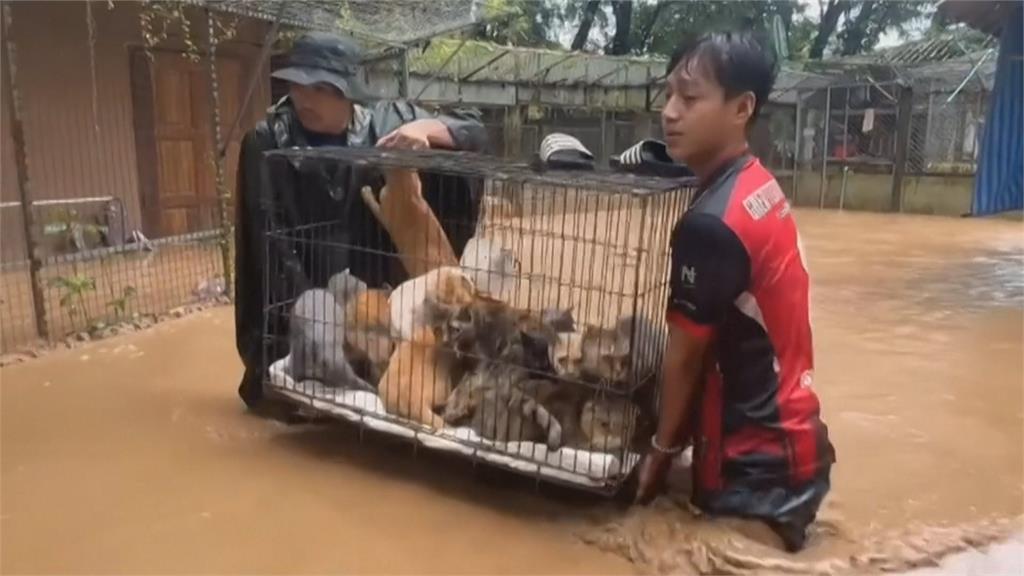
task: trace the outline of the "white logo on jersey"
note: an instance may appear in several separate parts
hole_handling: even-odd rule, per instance
[[[690,266],[681,266],[681,279],[684,286],[695,286],[696,276],[696,271],[694,267]]]
[[[778,203],[786,201],[785,196],[781,188],[776,181],[773,179],[749,195],[742,203],[745,208],[754,220],[759,220],[769,213]]]
[[[801,376],[799,382],[801,388],[811,388],[813,384],[813,370],[806,370]]]

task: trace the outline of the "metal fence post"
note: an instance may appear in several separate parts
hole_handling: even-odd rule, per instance
[[[16,48],[11,32],[13,28],[12,19],[12,6],[9,2],[2,5],[3,15],[3,35],[5,39],[3,65],[8,89],[7,110],[11,124],[11,130],[19,196],[26,248],[30,262],[29,271],[35,323],[39,337],[49,340],[50,332],[45,309],[45,298],[40,276],[42,265],[42,259],[36,246],[34,233],[35,227],[26,154],[26,148],[20,96],[16,82]]]
[[[829,86],[826,93],[826,98],[824,122],[822,145],[822,152],[821,175],[819,195],[819,209],[824,209],[825,197],[827,189],[827,173],[828,145],[831,103],[832,88]]]
[[[796,106],[795,129],[794,144],[792,198],[793,204],[797,203],[799,187],[800,160],[802,133],[801,119],[803,111],[802,98],[798,90],[796,93]]]
[[[902,211],[902,186],[906,170],[911,123],[913,92],[909,86],[902,86],[900,90],[897,104],[895,164],[892,181],[891,200],[891,211],[896,212]]]
[[[223,148],[220,111],[219,100],[219,81],[216,66],[216,47],[213,12],[206,8],[207,24],[207,41],[209,46],[208,57],[210,84],[211,117],[212,123],[214,150],[218,151],[214,156],[213,160],[215,164],[215,179],[218,201],[218,218],[220,222],[220,245],[224,283],[224,295],[230,299],[233,295],[233,281],[232,277],[233,265],[231,254],[232,220],[229,208],[230,194],[226,184],[223,157],[219,152]]]

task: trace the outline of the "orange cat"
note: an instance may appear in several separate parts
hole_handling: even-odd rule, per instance
[[[379,203],[368,186],[362,189],[361,194],[369,209],[388,232],[410,277],[416,277],[442,266],[457,266],[458,262],[450,243],[433,212],[422,196],[422,187],[418,174],[411,170],[392,170],[387,173],[387,183],[381,190]]]
[[[368,289],[351,296],[346,306],[346,342],[351,349],[352,355],[365,361],[369,367],[369,379],[375,383],[379,381],[388,364],[394,345],[391,335],[389,293],[382,290]]]
[[[378,386],[378,392],[388,413],[418,422],[437,431],[444,427],[444,421],[434,410],[444,404],[451,390],[450,361],[443,354],[437,343],[433,330],[427,327],[416,329],[411,340],[400,342],[391,357],[386,370]]]

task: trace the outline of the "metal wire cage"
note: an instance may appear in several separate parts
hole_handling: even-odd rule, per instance
[[[662,317],[667,295],[670,233],[692,196],[692,183],[607,172],[538,171],[528,166],[468,153],[394,151],[348,148],[278,150],[267,155],[264,195],[273,217],[266,245],[264,342],[267,390],[320,412],[549,481],[610,493],[618,489],[637,462],[653,425],[659,369],[667,335]],[[327,183],[339,207],[309,216],[313,222],[295,226],[279,224],[300,212],[280,194],[280,182],[307,182],[314,176]]]

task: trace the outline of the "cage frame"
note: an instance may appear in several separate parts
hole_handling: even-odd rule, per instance
[[[281,302],[271,302],[272,241],[295,241],[289,235],[339,223],[329,221],[266,229],[264,284],[263,376],[265,393],[331,418],[357,424],[361,440],[367,427],[387,432],[380,424],[402,428],[403,432],[390,431],[409,440],[417,451],[420,444],[436,450],[441,442],[452,442],[463,449],[440,449],[470,459],[475,467],[479,462],[533,478],[538,485],[544,481],[609,496],[618,492],[635,470],[643,453],[630,449],[638,428],[639,411],[628,418],[620,450],[595,451],[595,445],[573,452],[571,468],[565,467],[565,455],[557,456],[558,465],[551,461],[564,447],[537,455],[537,442],[522,439],[502,441],[460,437],[447,427],[439,431],[399,415],[339,401],[343,389],[333,392],[335,411],[317,404],[330,402],[316,394],[316,386],[306,379],[294,378],[292,390],[273,383],[274,364],[268,359],[273,345],[271,340],[282,336],[270,333],[271,314],[283,314],[299,295]],[[580,189],[598,198],[626,198],[639,204],[640,217],[637,242],[630,246],[636,250],[630,288],[610,295],[627,298],[632,321],[629,332],[630,355],[641,346],[657,346],[657,342],[640,343],[637,325],[640,317],[642,262],[655,256],[638,247],[647,246],[648,220],[655,199],[671,199],[674,217],[665,218],[669,231],[693,201],[696,190],[695,178],[659,178],[605,170],[583,171],[544,170],[539,164],[510,161],[483,154],[468,152],[390,150],[338,147],[294,148],[264,152],[263,191],[265,203],[273,199],[269,165],[287,163],[294,167],[301,161],[346,164],[368,170],[409,169],[465,178],[479,178],[494,183],[517,185],[520,192],[527,186]],[[592,397],[610,393],[636,406],[635,396],[643,386],[651,390],[657,403],[660,383],[660,363],[652,373],[634,379],[631,389],[614,392],[607,386],[546,375],[564,384],[593,387]],[[663,251],[664,261],[652,268],[665,277],[648,288],[651,293],[663,292],[667,297],[668,243]],[[602,453],[611,457],[601,478],[593,473],[593,460]],[[475,231],[487,217],[484,198],[493,191],[482,190]],[[357,252],[369,248],[339,243],[333,247]],[[558,277],[541,275],[537,279],[543,284],[554,280],[559,291]],[[383,258],[398,258],[398,254],[380,250],[377,255]],[[526,441],[535,444],[529,456],[523,450]],[[647,319],[663,324],[663,315]],[[632,364],[628,369],[635,375],[640,369]],[[607,473],[612,462],[617,466],[613,473]],[[588,462],[581,471],[580,458]],[[563,208],[568,213],[566,193]],[[526,273],[527,282],[536,280]],[[452,381],[452,391],[459,384]],[[321,390],[330,388],[320,383]]]

